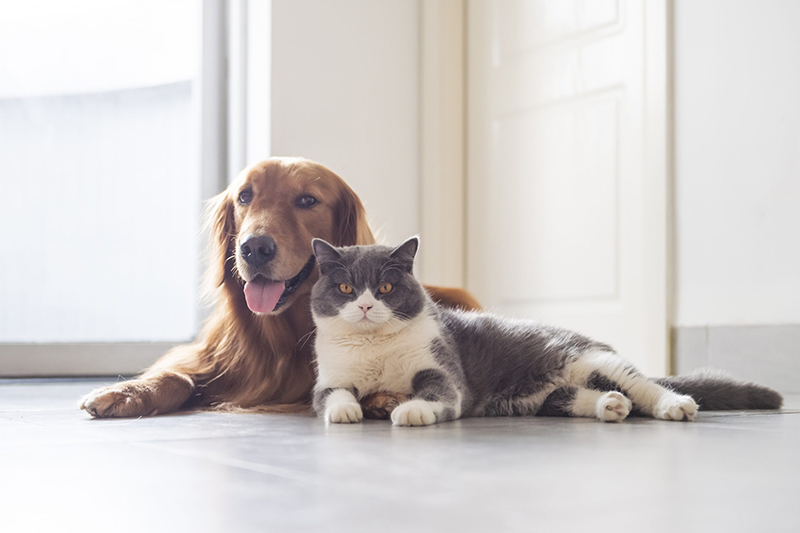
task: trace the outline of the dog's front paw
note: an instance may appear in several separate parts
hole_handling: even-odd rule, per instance
[[[391,414],[391,419],[394,425],[403,426],[422,426],[434,424],[437,419],[436,412],[430,402],[423,400],[412,400],[401,404],[394,409]]]
[[[632,403],[627,397],[620,393],[615,391],[610,391],[601,396],[597,403],[596,412],[599,419],[608,422],[620,422],[628,416],[632,407]]]
[[[96,389],[79,400],[79,408],[85,410],[94,418],[123,417],[132,417],[154,415],[158,413],[149,406],[150,402],[146,392],[127,383],[122,383],[111,386]]]
[[[363,416],[361,406],[356,402],[340,402],[328,406],[325,411],[325,420],[332,423],[356,423],[361,421]]]
[[[410,399],[408,395],[383,391],[368,395],[360,401],[364,417],[370,419],[389,419],[391,413],[399,404]]]
[[[698,405],[690,396],[671,394],[661,399],[657,405],[654,414],[655,418],[666,420],[681,421],[694,421],[698,410]]]

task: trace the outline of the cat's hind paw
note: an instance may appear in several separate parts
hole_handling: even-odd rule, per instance
[[[698,404],[689,396],[684,395],[670,394],[661,399],[656,406],[654,413],[655,418],[666,420],[681,421],[694,421],[698,410]]]
[[[601,396],[596,405],[596,414],[599,419],[608,422],[620,422],[628,416],[632,407],[632,402],[626,396],[619,392],[614,391],[610,391]]]
[[[437,420],[436,411],[432,403],[424,400],[411,400],[401,404],[394,409],[391,414],[391,419],[394,425],[401,426],[422,426],[434,424]]]
[[[328,406],[325,411],[325,420],[332,423],[357,423],[361,421],[363,416],[361,406],[356,402],[340,402]]]

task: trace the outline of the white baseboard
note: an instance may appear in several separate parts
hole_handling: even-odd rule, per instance
[[[133,342],[131,343],[104,343],[0,344],[0,377],[24,377],[47,376],[57,377],[72,376],[100,376],[135,375],[148,367],[177,343],[157,342]]]
[[[673,330],[673,361],[676,374],[686,374],[697,368],[710,367],[728,372],[737,377],[761,383],[772,387],[784,393],[800,393],[800,324],[790,325],[744,326],[680,327]]]

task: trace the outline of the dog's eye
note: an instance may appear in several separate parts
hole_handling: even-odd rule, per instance
[[[247,189],[240,192],[238,198],[238,202],[242,205],[246,205],[250,204],[253,198],[253,193],[251,189]]]
[[[339,289],[341,293],[346,294],[351,294],[353,291],[353,287],[347,284],[343,283],[339,285]]]
[[[379,292],[382,294],[387,294],[391,292],[393,288],[392,284],[390,283],[383,283],[379,288]]]
[[[296,200],[296,206],[300,208],[307,209],[312,207],[319,202],[314,196],[308,195],[303,195]]]

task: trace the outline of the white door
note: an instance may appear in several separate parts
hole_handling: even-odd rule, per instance
[[[637,0],[521,0],[493,1],[471,0],[468,5],[468,191],[467,284],[488,307],[510,315],[532,317],[584,333],[610,344],[652,376],[667,372],[666,276],[665,193],[655,199],[657,207],[652,209],[653,184],[647,181],[666,175],[664,170],[649,172],[646,150],[646,64],[644,3]]]

